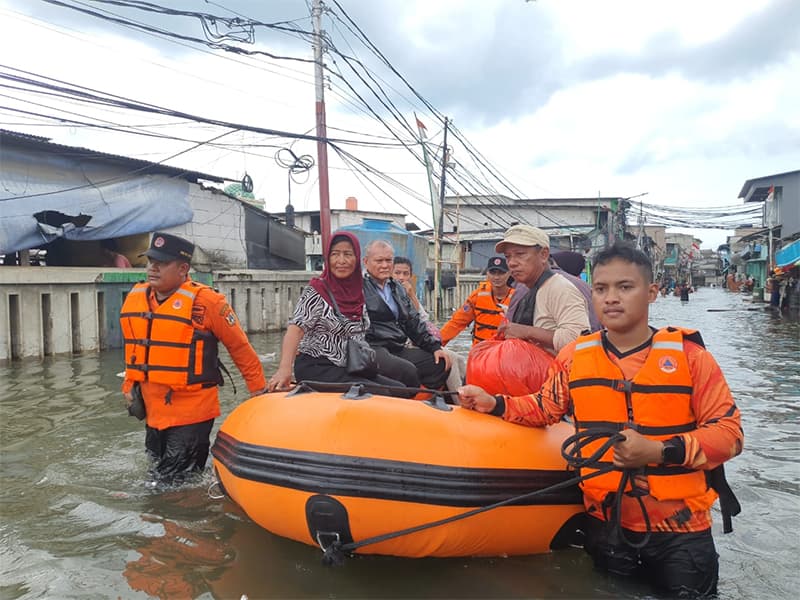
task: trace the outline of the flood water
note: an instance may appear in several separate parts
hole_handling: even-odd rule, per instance
[[[213,478],[167,492],[150,491],[144,485],[143,425],[124,413],[117,374],[122,368],[119,351],[94,355],[19,362],[0,367],[1,454],[0,597],[10,598],[290,598],[649,598],[649,588],[598,575],[579,548],[544,555],[506,558],[408,559],[369,556],[349,558],[343,567],[322,567],[319,549],[276,537],[256,526],[230,501],[209,498],[207,489]],[[746,437],[744,454],[727,464],[728,478],[743,507],[732,534],[722,535],[718,511],[714,529],[720,560],[720,598],[795,598],[800,581],[800,324],[745,302],[745,297],[718,289],[699,289],[685,305],[676,298],[659,298],[651,312],[654,326],[671,324],[700,329],[727,377],[742,412]],[[280,335],[252,335],[253,345],[266,359],[279,348]],[[223,418],[242,398],[242,382],[234,371],[240,397],[235,398],[229,385],[221,389]],[[453,342],[467,348],[466,335]]]

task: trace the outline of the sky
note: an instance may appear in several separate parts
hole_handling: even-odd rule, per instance
[[[356,196],[361,209],[401,213],[425,228],[432,222],[426,169],[398,140],[419,150],[412,136],[349,68],[356,59],[369,67],[372,78],[360,75],[373,88],[379,86],[404,123],[414,123],[415,113],[426,126],[433,146],[442,142],[441,114],[451,118],[462,139],[451,139],[454,184],[465,191],[487,189],[533,198],[641,196],[643,203],[687,208],[741,205],[737,196],[746,179],[800,169],[800,2],[792,0],[659,1],[501,0],[328,0],[322,24],[338,52],[327,52],[326,111],[329,137],[381,144],[369,146],[340,144],[354,156],[391,177],[391,182],[370,177],[329,149],[331,207],[344,208],[346,196]],[[203,38],[202,22],[195,17],[142,11],[96,0],[0,0],[4,31],[0,39],[0,72],[48,77],[126,98],[226,122],[296,133],[315,132],[315,105],[312,48],[298,33],[256,26],[254,43],[225,39],[227,45],[301,60],[249,56],[127,27],[58,5],[62,4],[137,21],[179,35]],[[149,160],[238,180],[248,173],[267,210],[282,213],[290,191],[295,210],[316,210],[319,205],[317,168],[295,176],[294,183],[274,155],[281,148],[316,159],[316,143],[190,122],[173,116],[139,113],[31,92],[0,78],[0,127],[50,137],[54,142]],[[236,15],[306,31],[312,28],[305,0],[161,1],[162,6],[226,17]],[[678,229],[700,237],[703,247],[717,247],[731,231]],[[384,63],[358,38],[356,25],[385,57]],[[507,188],[487,172],[486,162],[509,183]],[[180,140],[130,134],[133,127],[140,132],[163,134]],[[481,156],[482,167],[464,145],[464,138]],[[85,126],[100,120],[112,130]],[[472,173],[480,183],[470,184],[466,173]],[[53,115],[82,123],[54,121]]]

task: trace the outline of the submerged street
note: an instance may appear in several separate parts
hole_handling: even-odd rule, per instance
[[[595,573],[587,556],[578,548],[543,555],[505,558],[407,559],[367,556],[348,559],[343,567],[323,567],[320,550],[280,538],[260,529],[232,502],[208,496],[213,477],[208,472],[202,482],[162,493],[145,488],[144,426],[124,412],[117,374],[123,367],[119,350],[97,354],[15,362],[0,367],[0,409],[2,416],[2,510],[0,562],[3,598],[190,598],[392,598],[523,598],[651,598],[648,586],[623,583]],[[796,596],[800,521],[797,507],[800,500],[800,363],[800,323],[718,288],[701,288],[684,304],[674,297],[659,298],[651,309],[653,326],[676,325],[698,329],[723,370],[741,410],[746,439],[744,453],[726,465],[728,479],[743,506],[731,534],[723,535],[718,510],[714,530],[720,561],[720,598],[788,598]],[[251,335],[251,341],[264,360],[268,376],[275,371],[281,335]],[[236,372],[237,397],[228,383],[221,391],[223,418],[247,396]],[[466,353],[470,343],[466,331],[448,347]]]

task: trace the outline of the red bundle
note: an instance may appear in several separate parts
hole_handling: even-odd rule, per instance
[[[486,340],[473,346],[468,355],[466,377],[466,383],[477,385],[491,394],[505,394],[515,396],[538,392],[546,377],[548,369],[554,360],[553,356],[534,344],[517,338],[503,340],[497,339]]]

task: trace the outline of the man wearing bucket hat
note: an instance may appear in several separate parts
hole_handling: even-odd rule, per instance
[[[487,269],[487,281],[482,282],[475,291],[471,293],[461,309],[455,311],[451,318],[441,329],[442,343],[446,344],[467,327],[470,323],[474,323],[472,331],[473,345],[481,341],[492,338],[495,334],[505,315],[515,290],[508,285],[509,271],[505,257],[493,257],[488,260]]]
[[[548,235],[540,229],[529,225],[520,224],[513,226],[506,231],[502,240],[496,244],[495,251],[505,256],[511,276],[528,290],[524,292],[518,288],[508,314],[508,320],[499,326],[498,333],[507,338],[519,338],[535,343],[554,354],[585,331],[590,329],[587,301],[574,285],[561,275],[551,270],[549,265],[550,243]]]
[[[135,285],[126,297],[121,310],[120,321],[124,340],[125,378],[122,389],[129,406],[140,392],[146,414],[146,450],[154,462],[152,472],[155,482],[177,483],[187,474],[203,470],[208,456],[210,434],[215,418],[221,414],[217,387],[223,383],[217,351],[218,343],[223,342],[254,396],[267,387],[261,364],[234,312],[224,296],[208,286],[192,281],[188,274],[195,245],[181,237],[156,231],[147,250],[143,255],[148,257],[147,280]],[[130,411],[141,419],[144,415]]]

